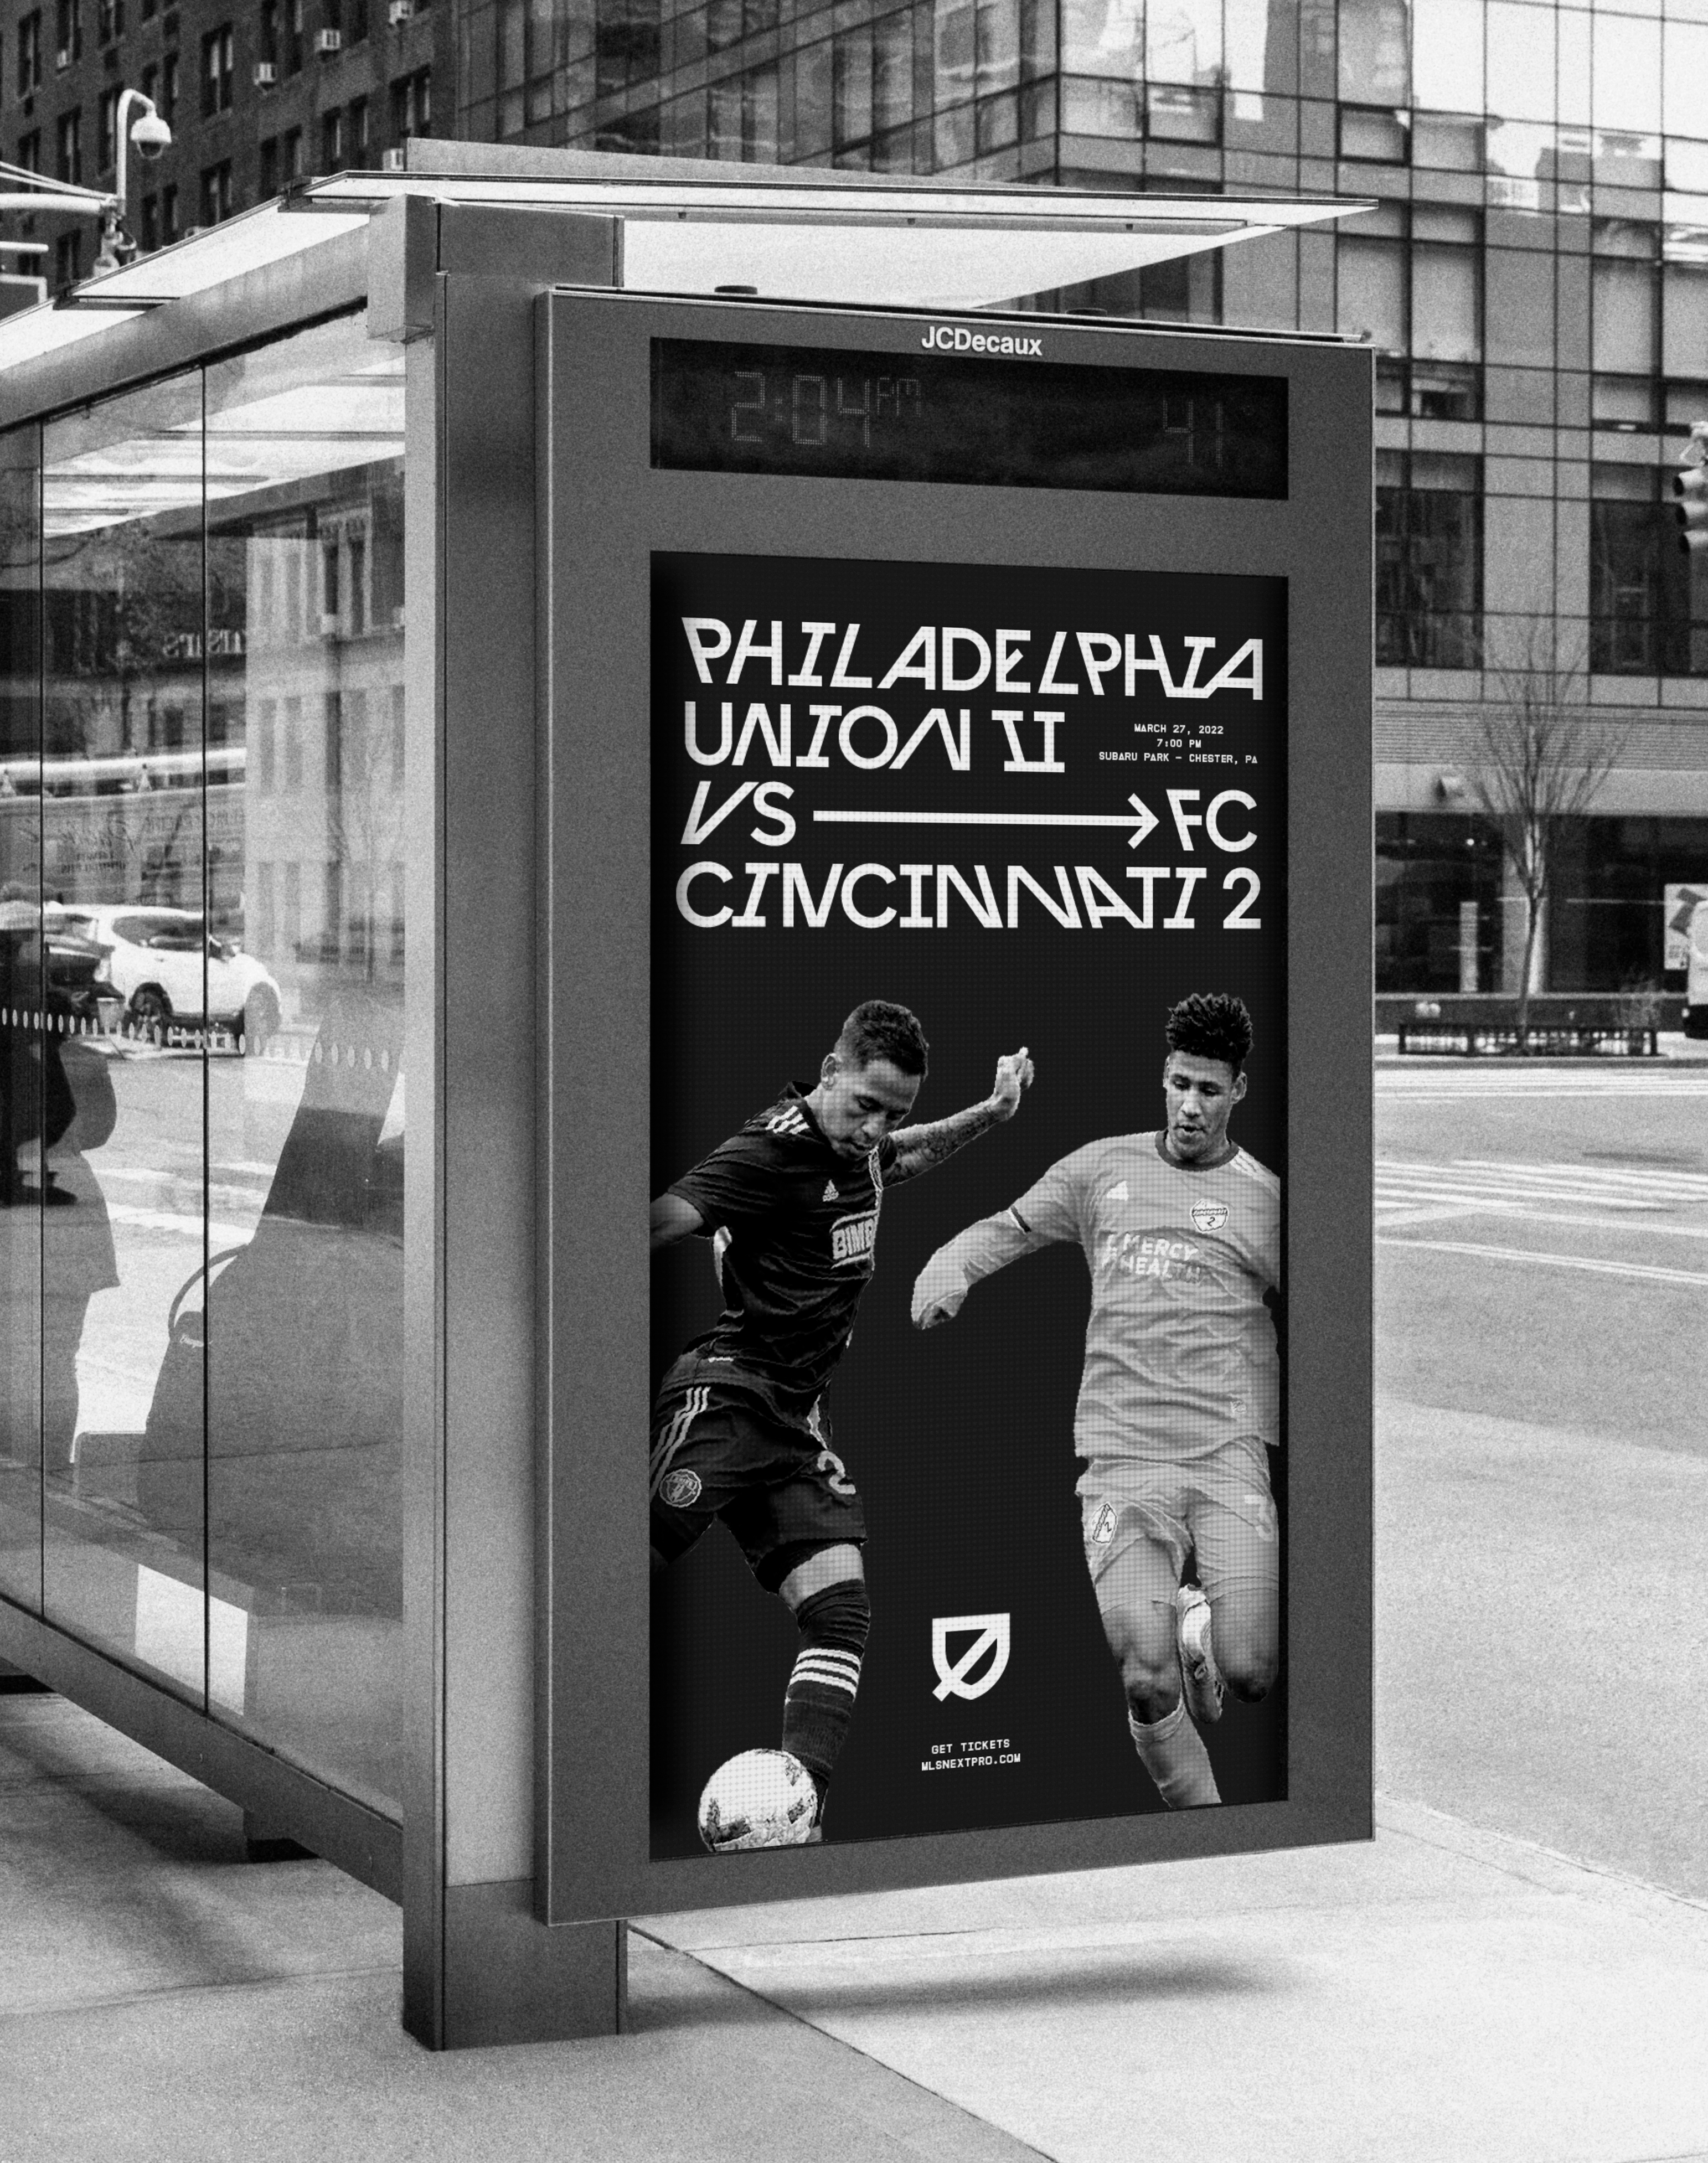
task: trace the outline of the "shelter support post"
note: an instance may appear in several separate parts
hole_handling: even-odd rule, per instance
[[[404,2025],[430,2049],[469,2047],[615,2034],[623,2021],[626,1934],[614,1919],[553,1929],[539,1920],[534,1883],[536,1363],[535,1022],[538,966],[534,856],[536,744],[534,297],[548,283],[613,284],[618,266],[616,222],[403,202],[375,224],[369,331],[410,346],[406,563],[409,632],[406,691],[411,940],[407,1336],[413,1349],[406,1407],[405,1553],[408,1710],[404,1818]]]

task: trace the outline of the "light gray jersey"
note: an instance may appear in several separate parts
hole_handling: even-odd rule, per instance
[[[1206,1453],[1239,1436],[1272,1443],[1279,1438],[1279,1367],[1274,1323],[1263,1295],[1280,1284],[1280,1180],[1242,1150],[1212,1168],[1180,1166],[1166,1156],[1160,1132],[1099,1139],[1061,1160],[1013,1206],[1012,1217],[1032,1244],[1077,1240],[1084,1250],[1092,1276],[1092,1304],[1076,1422],[1076,1448],[1091,1459],[1171,1460]]]

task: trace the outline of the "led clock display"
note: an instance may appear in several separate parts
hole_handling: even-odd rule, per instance
[[[1280,378],[1064,363],[920,350],[897,354],[660,338],[652,343],[652,463],[655,469],[1216,497],[1282,499],[1287,495],[1287,385]]]

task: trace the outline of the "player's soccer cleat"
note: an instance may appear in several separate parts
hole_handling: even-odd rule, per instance
[[[1208,1600],[1198,1585],[1187,1584],[1176,1590],[1177,1651],[1186,1702],[1195,1722],[1201,1726],[1218,1720],[1222,1715],[1225,1685],[1215,1660],[1211,1642],[1212,1614]]]

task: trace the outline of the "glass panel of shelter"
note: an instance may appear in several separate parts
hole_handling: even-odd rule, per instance
[[[39,1166],[43,1066],[43,947],[40,933],[41,790],[39,673],[39,429],[31,425],[0,437],[0,1594],[37,1610],[41,1593],[41,1209],[39,1179],[25,1179],[25,1155]]]
[[[206,1689],[201,1341],[181,1322],[180,1299],[206,1265],[205,1042],[195,1027],[206,1007],[201,376],[194,371],[49,423],[44,430],[42,512],[43,754],[42,919],[50,938],[95,951],[97,968],[75,994],[49,971],[42,1061],[42,1401],[44,1605],[46,1618],[199,1701]],[[189,1424],[167,1444],[165,1413],[181,1406]]]
[[[349,317],[0,442],[0,1026],[8,1153],[0,1163],[0,1591],[236,1724],[346,1792],[395,1810],[401,1622],[401,1345],[402,1322],[402,364]]]
[[[402,366],[399,350],[370,343],[357,317],[321,326],[208,369],[207,394],[210,769],[222,754],[243,777],[238,815],[210,841],[210,899],[220,928],[242,935],[244,1058],[212,1058],[209,1071],[211,1281],[207,1294],[209,1589],[244,1616],[244,1689],[219,1708],[333,1784],[384,1809],[396,1809],[401,1647],[403,1073]]]

